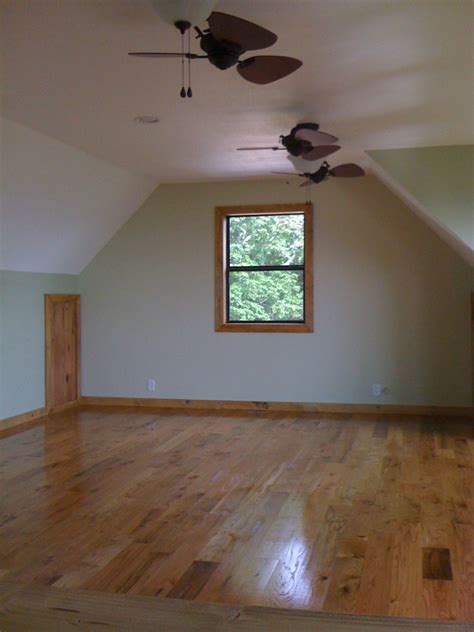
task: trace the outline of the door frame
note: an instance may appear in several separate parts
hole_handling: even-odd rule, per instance
[[[80,295],[76,294],[44,294],[44,301],[45,351],[45,403],[46,413],[50,413],[76,405],[79,401],[80,397],[81,357],[81,332],[80,309]],[[71,402],[54,407],[52,402],[53,394],[52,349],[53,351],[52,338],[53,308],[55,303],[70,301],[75,301],[77,331],[76,342],[76,389],[77,399]]]

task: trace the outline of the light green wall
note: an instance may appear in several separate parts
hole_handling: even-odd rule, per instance
[[[355,180],[332,180],[314,189],[315,219],[315,334],[269,334],[215,333],[214,328],[214,206],[302,202],[303,191],[282,181],[225,182],[211,184],[161,185],[81,274],[79,281],[82,299],[82,395],[325,402],[470,405],[470,324],[469,301],[471,268],[373,176]],[[377,382],[390,388],[381,398],[372,398],[371,385]],[[146,378],[155,378],[158,386],[153,394],[146,391]]]
[[[427,147],[368,151],[369,156],[374,160],[393,178],[411,194],[436,219],[463,240],[470,248],[474,250],[474,145]]]
[[[23,272],[0,271],[0,306],[2,313],[0,317],[1,333],[1,370],[3,379],[0,401],[0,420],[44,406],[44,294],[77,293],[77,277],[72,275],[27,273]]]
[[[0,270],[0,419],[3,419],[4,397],[3,373],[4,355],[4,285],[4,272]]]

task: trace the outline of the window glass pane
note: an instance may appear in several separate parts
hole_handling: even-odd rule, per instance
[[[230,271],[229,276],[229,321],[291,321],[304,322],[304,284],[302,271],[270,271],[234,272]]]
[[[229,227],[229,237],[230,265],[247,265],[251,266],[262,265],[304,265],[304,214],[289,215],[232,216],[228,217]]]

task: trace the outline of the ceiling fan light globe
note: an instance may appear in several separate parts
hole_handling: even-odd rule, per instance
[[[296,172],[301,173],[307,171],[308,167],[308,162],[304,160],[300,157],[295,157],[288,153],[285,157],[292,165]]]
[[[174,25],[178,22],[188,22],[192,25],[197,25],[205,21],[212,12],[218,0],[149,0],[156,13],[160,16],[162,20],[169,24]]]

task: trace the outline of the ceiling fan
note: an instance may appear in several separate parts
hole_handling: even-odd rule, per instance
[[[244,79],[257,84],[265,84],[273,82],[286,76],[297,70],[303,64],[300,60],[291,57],[271,55],[261,55],[248,57],[242,60],[241,56],[248,51],[264,49],[273,45],[277,40],[277,35],[266,29],[243,19],[220,12],[212,12],[208,19],[208,28],[203,31],[195,26],[201,49],[206,54],[200,55],[191,52],[190,33],[191,23],[185,20],[178,20],[175,25],[182,35],[181,52],[172,53],[164,52],[130,52],[129,55],[148,58],[181,58],[182,66],[182,87],[180,93],[182,97],[192,97],[192,90],[190,86],[190,64],[193,59],[208,59],[211,64],[223,71],[235,65],[238,72]],[[184,89],[184,60],[188,59],[188,90]],[[186,53],[184,39],[186,31],[188,35],[188,49]]]
[[[237,149],[241,151],[268,150],[285,150],[294,157],[300,157],[306,160],[311,161],[319,160],[328,156],[340,149],[340,145],[332,145],[338,140],[336,136],[319,131],[319,125],[315,123],[300,123],[291,129],[289,135],[282,135],[278,138],[283,147],[278,146],[262,147],[241,147]]]
[[[341,177],[346,178],[359,177],[365,175],[364,170],[359,166],[353,163],[347,163],[339,165],[333,168],[325,161],[316,172],[312,173],[307,172],[299,174],[300,173],[284,172],[271,172],[273,173],[283,175],[288,175],[300,177],[304,177],[305,181],[299,186],[302,187],[320,183],[331,177]]]

